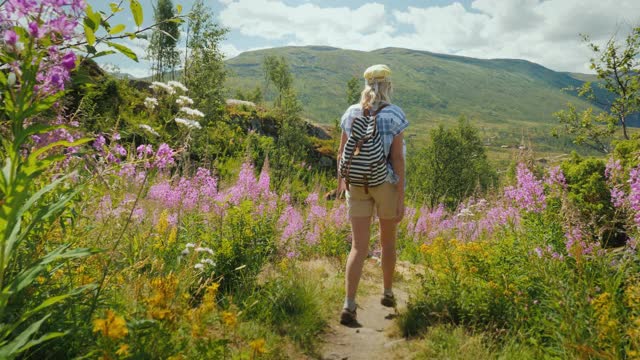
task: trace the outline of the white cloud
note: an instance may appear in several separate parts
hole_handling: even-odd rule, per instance
[[[288,40],[293,39],[292,43],[303,44],[325,44],[342,47],[364,49],[379,47],[389,40],[394,29],[388,22],[388,17],[384,5],[377,3],[366,4],[356,9],[345,7],[328,8],[308,3],[296,6],[289,6],[280,1],[270,0],[240,0],[230,4],[219,13],[222,24],[245,35],[263,38],[269,40]]]
[[[474,0],[468,10],[457,1],[447,6],[413,7],[394,11],[377,2],[368,3],[356,9],[345,7],[324,7],[308,3],[296,6],[288,5],[278,0],[217,0],[225,5],[220,14],[222,24],[244,35],[261,38],[267,42],[289,43],[299,45],[325,45],[362,50],[369,50],[392,46],[486,58],[520,58],[540,63],[555,70],[588,71],[586,64],[590,56],[589,49],[580,41],[579,33],[589,34],[594,41],[604,41],[618,30],[621,35],[628,33],[629,25],[640,24],[640,0],[544,0]],[[401,32],[399,25],[412,30]]]
[[[147,77],[151,76],[151,72],[149,67],[124,67],[120,68],[120,73],[125,73],[133,76],[137,78],[140,78]]]
[[[233,44],[224,42],[220,44],[220,49],[224,55],[225,59],[229,59],[234,57],[240,54],[242,51],[235,47]]]

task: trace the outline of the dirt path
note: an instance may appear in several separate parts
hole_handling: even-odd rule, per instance
[[[382,274],[379,265],[372,261],[368,261],[365,265],[365,273],[361,281],[357,302],[359,306],[358,311],[358,325],[349,328],[338,323],[339,312],[336,313],[323,340],[324,344],[321,353],[321,360],[354,360],[387,359],[405,359],[410,357],[406,350],[407,343],[399,334],[395,320],[399,311],[405,307],[408,298],[405,281],[397,281],[394,290],[398,305],[398,309],[386,308],[380,304]],[[401,274],[404,268],[400,264],[397,268]]]

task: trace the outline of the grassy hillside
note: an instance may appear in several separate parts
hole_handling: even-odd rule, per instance
[[[285,47],[248,52],[226,62],[231,72],[227,84],[231,94],[238,90],[246,90],[264,85],[262,63],[265,56],[270,55],[284,56],[289,62],[296,80],[295,84],[307,116],[321,123],[329,123],[341,115],[347,105],[345,101],[345,84],[353,76],[360,77],[363,70],[372,63],[386,63],[392,68],[395,88],[394,101],[402,106],[414,125],[413,129],[419,131],[440,122],[446,122],[461,115],[465,115],[476,121],[478,126],[486,132],[488,142],[491,138],[520,143],[521,138],[535,140],[547,136],[549,127],[555,124],[552,113],[562,108],[569,102],[575,102],[579,107],[586,106],[586,102],[561,89],[580,86],[582,82],[569,74],[557,72],[524,60],[485,60],[397,48],[388,48],[367,52],[315,46],[305,47]],[[547,141],[552,149],[562,147],[567,141]],[[273,87],[266,91],[267,98],[273,97]]]

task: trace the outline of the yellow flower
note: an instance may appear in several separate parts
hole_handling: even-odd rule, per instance
[[[222,319],[225,325],[232,327],[236,325],[237,321],[237,317],[234,313],[226,311],[222,313]]]
[[[425,243],[424,243],[420,245],[420,252],[425,253],[427,253],[429,250],[429,246]]]
[[[41,285],[45,283],[46,282],[46,278],[42,276],[38,276],[36,279],[37,282]]]
[[[115,353],[120,356],[128,356],[129,354],[129,349],[130,349],[129,345],[125,344],[121,344]]]
[[[288,258],[283,258],[278,265],[279,265],[281,271],[286,271],[288,269],[289,261],[288,263]]]
[[[200,337],[202,333],[202,330],[199,324],[193,324],[191,330],[191,336],[195,338]]]
[[[265,347],[266,343],[264,339],[260,338],[252,341],[249,344],[254,353],[261,354],[263,354],[267,352]]]
[[[221,284],[213,282],[215,283],[213,283],[207,287],[206,291],[206,295],[213,297],[216,295],[220,285]]]
[[[167,244],[170,245],[176,242],[177,236],[177,227],[173,227],[170,232],[168,237]]]
[[[156,226],[156,229],[159,234],[164,234],[167,230],[169,225],[168,220],[168,216],[169,214],[167,210],[164,210],[161,214]]]
[[[159,320],[163,320],[167,319],[172,320],[174,317],[173,310],[171,309],[171,305],[176,297],[177,296],[176,291],[178,283],[178,278],[171,274],[164,278],[156,278],[151,281],[151,286],[152,290],[150,296],[145,301],[149,306],[148,311],[150,316],[154,319]]]
[[[116,315],[113,311],[109,309],[106,313],[106,317],[103,319],[93,319],[93,332],[100,332],[102,336],[104,336],[113,339],[120,339],[124,337],[128,334],[128,329],[126,325],[126,322],[123,317]]]

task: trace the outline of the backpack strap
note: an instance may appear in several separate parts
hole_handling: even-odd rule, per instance
[[[364,115],[368,117],[374,117],[378,115],[382,110],[390,104],[386,103],[383,103],[378,109],[372,113],[370,111],[368,108],[364,109]]]

